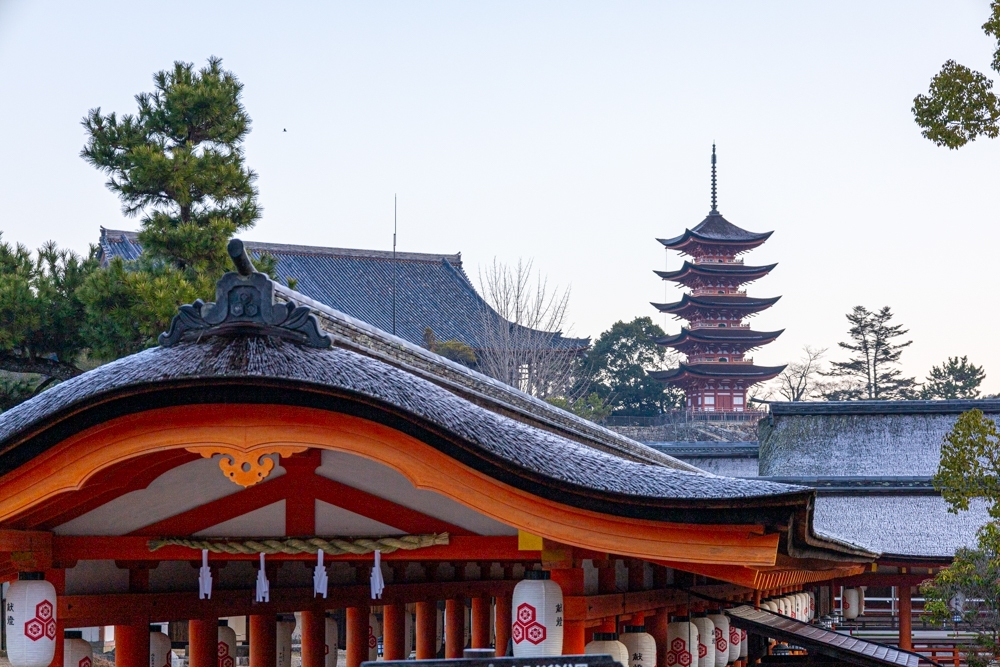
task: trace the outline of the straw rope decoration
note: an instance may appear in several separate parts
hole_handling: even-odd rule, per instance
[[[239,554],[315,554],[321,548],[326,555],[334,556],[346,554],[359,555],[369,554],[377,550],[383,553],[390,553],[400,550],[415,550],[435,546],[445,546],[449,544],[449,533],[396,536],[376,538],[345,538],[331,537],[225,540],[217,539],[197,540],[182,538],[168,538],[149,540],[148,547],[151,552],[167,546],[180,546],[199,550],[206,549],[214,553]]]

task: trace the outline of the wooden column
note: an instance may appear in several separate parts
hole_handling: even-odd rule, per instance
[[[911,588],[908,584],[904,584],[897,587],[899,623],[899,633],[898,648],[906,650],[912,650],[912,609]]]
[[[512,599],[511,594],[503,594],[495,598],[495,620],[496,656],[501,657],[506,656],[510,642],[512,627]]]
[[[148,618],[136,620],[132,625],[115,625],[115,667],[148,667],[150,660],[149,647],[150,639]],[[213,660],[217,658],[213,650]],[[215,642],[213,642],[213,649],[215,648]]]
[[[633,592],[645,590],[645,568],[643,560],[633,559],[627,560],[628,582],[628,591]]]
[[[325,614],[321,611],[306,610],[301,612],[301,645],[302,667],[325,667],[325,651],[326,647],[325,634]]]
[[[598,570],[598,592],[601,594],[608,594],[617,592],[615,559],[610,559],[605,561],[595,561],[594,563]]]
[[[212,617],[203,619],[191,619],[188,623],[189,646],[188,651],[189,667],[217,667],[218,659],[218,618]],[[149,661],[148,654],[148,625],[147,627],[147,636],[145,641],[146,651],[146,659],[141,667],[147,667]],[[117,643],[118,631],[116,626],[116,647]]]
[[[249,659],[250,667],[275,667],[277,660],[276,629],[277,615],[272,613],[270,614],[251,615],[249,623]]]
[[[585,594],[584,587],[584,572],[582,568],[573,568],[569,569],[551,569],[551,579],[559,584],[564,596],[581,596]],[[580,655],[584,653],[585,645],[585,626],[584,621],[572,621],[564,620],[563,641],[562,655]]]
[[[417,602],[416,607],[416,660],[432,659],[436,657],[437,621],[437,602]]]
[[[383,606],[383,656],[385,660],[403,660],[407,659],[405,628],[406,611],[404,602]]]
[[[667,628],[669,620],[668,611],[665,607],[656,611],[655,615],[651,616],[646,619],[646,632],[654,638],[656,645],[656,665],[663,667],[667,666],[667,655],[669,651],[667,637]]]
[[[348,607],[346,611],[346,667],[360,667],[361,663],[368,660],[369,619],[370,609],[368,605],[356,607]]]
[[[446,603],[445,618],[445,659],[451,659],[462,658],[464,651],[464,601],[459,599],[448,599]]]
[[[471,648],[490,648],[491,644],[491,630],[490,626],[491,616],[491,597],[478,597],[472,598],[471,617]]]

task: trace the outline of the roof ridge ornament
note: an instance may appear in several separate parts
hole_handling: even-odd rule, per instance
[[[716,145],[713,141],[712,149],[711,164],[711,209],[710,214],[719,214],[717,207],[717,170],[716,165],[717,161],[716,152]]]
[[[168,331],[160,334],[158,341],[161,346],[168,347],[183,341],[198,341],[205,337],[224,335],[254,335],[273,336],[311,347],[328,349],[332,344],[332,338],[320,329],[318,320],[308,307],[298,305],[292,301],[277,303],[274,297],[274,284],[268,276],[256,271],[241,240],[233,238],[226,248],[235,266],[237,272],[228,272],[216,283],[216,301],[207,303],[199,299],[191,304],[180,306],[171,323]]]

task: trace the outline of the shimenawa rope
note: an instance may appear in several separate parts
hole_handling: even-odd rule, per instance
[[[377,550],[383,553],[391,553],[398,550],[413,550],[436,546],[444,546],[449,544],[449,533],[436,534],[395,536],[376,538],[348,538],[328,537],[230,540],[216,539],[197,540],[182,538],[167,538],[150,540],[147,545],[151,552],[166,546],[181,546],[199,550],[206,549],[214,553],[241,554],[315,554],[320,548],[328,555],[340,555],[345,554],[362,555],[371,553]]]

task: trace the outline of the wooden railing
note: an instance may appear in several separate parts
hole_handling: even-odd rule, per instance
[[[966,657],[967,647],[959,645],[953,645],[951,646],[914,646],[913,651],[930,659],[946,667],[966,667]]]

